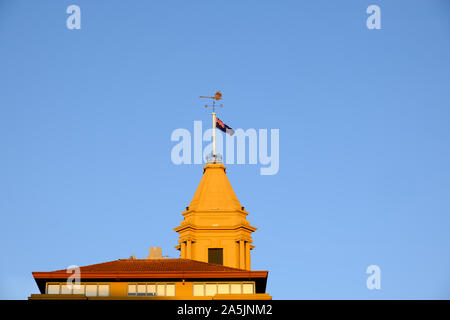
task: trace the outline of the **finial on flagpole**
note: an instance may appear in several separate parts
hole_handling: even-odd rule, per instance
[[[216,105],[216,101],[222,100],[222,95],[220,91],[217,91],[214,96],[200,96],[200,98],[203,98],[212,99],[212,106],[211,104],[212,109],[212,113],[213,131],[213,152],[212,159],[213,157],[213,162],[216,162],[216,154],[215,141],[216,117],[215,109]],[[218,107],[223,107],[223,105],[219,103]],[[210,106],[211,105],[206,104],[205,106],[206,108]]]

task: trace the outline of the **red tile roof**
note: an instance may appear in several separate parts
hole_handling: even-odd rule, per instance
[[[195,271],[244,271],[244,270],[220,265],[185,259],[119,259],[113,261],[80,267],[80,272],[85,273],[96,272],[94,273],[107,272],[172,272]],[[66,272],[66,269],[54,271],[55,272]]]
[[[155,278],[215,278],[219,277],[230,278],[250,278],[254,277],[261,278],[267,278],[267,271],[252,271],[228,267],[220,265],[185,259],[121,259],[112,261],[80,267],[80,273],[81,279],[85,279],[116,278],[120,279]],[[33,272],[34,279],[66,279],[74,273],[72,272],[67,273],[67,269],[47,272]]]

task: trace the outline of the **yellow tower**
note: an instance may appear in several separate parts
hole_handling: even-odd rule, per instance
[[[217,119],[215,111],[216,101],[222,100],[222,94],[218,90],[213,97],[202,96],[200,98],[212,99],[213,152],[204,168],[203,176],[190,204],[182,214],[184,218],[179,227],[173,229],[179,233],[179,244],[175,248],[181,251],[181,258],[217,264],[240,269],[251,270],[251,251],[254,247],[252,244],[251,233],[257,229],[251,226],[246,218],[248,214],[238,200],[226,175],[226,168],[222,163],[220,155],[216,155],[215,142],[216,123]]]
[[[175,247],[181,251],[181,258],[219,264],[230,267],[251,270],[251,252],[253,248],[251,235],[257,228],[253,227],[246,218],[248,214],[238,200],[226,175],[226,167],[215,157],[204,166],[203,176],[190,204],[182,214],[185,218],[178,227],[174,229],[179,235],[179,244]]]

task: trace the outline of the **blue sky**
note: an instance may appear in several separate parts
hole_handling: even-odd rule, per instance
[[[227,124],[237,128],[275,128],[280,130],[280,171],[274,176],[259,175],[259,165],[228,165],[228,176],[240,201],[251,214],[247,217],[256,228],[251,266],[256,270],[270,270],[267,291],[276,299],[450,299],[450,4],[446,1],[194,1],[38,1],[0,0],[0,207],[1,231],[0,299],[23,299],[38,291],[30,272],[53,270],[129,257],[133,252],[139,259],[147,256],[149,246],[162,246],[164,254],[176,258],[177,235],[173,230],[182,219],[181,212],[188,205],[202,176],[202,165],[174,165],[170,159],[172,131],[177,128],[193,129],[193,120],[202,120],[206,128],[211,121],[198,96],[211,94],[220,88],[224,96],[224,107],[218,114]],[[73,3],[80,6],[82,14],[81,30],[66,29],[66,8]],[[373,263],[381,267],[381,290],[367,290],[365,269]],[[382,30],[368,30],[366,8],[372,4],[380,5]]]

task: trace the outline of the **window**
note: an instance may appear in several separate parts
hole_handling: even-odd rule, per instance
[[[128,287],[128,291],[127,295],[130,296],[136,296],[136,285],[134,284],[129,284]]]
[[[84,294],[85,290],[85,285],[75,285],[74,284],[72,293],[75,294]]]
[[[88,296],[97,296],[97,285],[90,285],[90,284],[85,286],[85,295]]]
[[[158,284],[157,287],[157,296],[165,296],[165,285],[163,284]]]
[[[230,285],[228,284],[218,284],[218,294],[229,294],[230,292]]]
[[[217,292],[217,284],[206,284],[205,287],[205,295],[208,296],[214,296]]]
[[[209,248],[208,251],[208,262],[211,263],[223,265],[223,248]]]
[[[204,296],[204,285],[202,284],[194,284],[193,287],[193,295],[196,296]]]
[[[175,296],[175,284],[169,284],[167,285],[166,286],[166,296]]]
[[[111,295],[109,293],[109,285],[98,285],[98,296],[107,296]]]
[[[175,284],[171,283],[138,283],[136,284],[131,282],[128,286],[127,296],[175,296]]]
[[[74,294],[90,296],[110,296],[110,284],[102,283],[104,284],[93,283],[81,284],[77,285],[73,283],[72,284],[62,283],[52,283],[47,285],[46,294]]]
[[[70,285],[64,284],[66,285],[61,285],[61,294],[72,294],[72,286]]]
[[[231,284],[231,294],[241,294],[241,284]]]
[[[252,294],[254,293],[253,288],[253,284],[243,284],[242,289],[242,293],[245,294]]]
[[[57,285],[48,285],[47,288],[47,294],[59,294],[59,287],[61,286]]]
[[[152,284],[148,284],[150,285],[147,285],[147,295],[150,296],[156,296],[156,285]]]
[[[221,282],[217,283],[193,283],[193,296],[213,296],[217,294],[254,294],[255,292],[254,288],[255,286],[254,282]]]
[[[140,296],[145,296],[147,293],[146,288],[146,284],[138,284],[137,287],[137,295]]]

